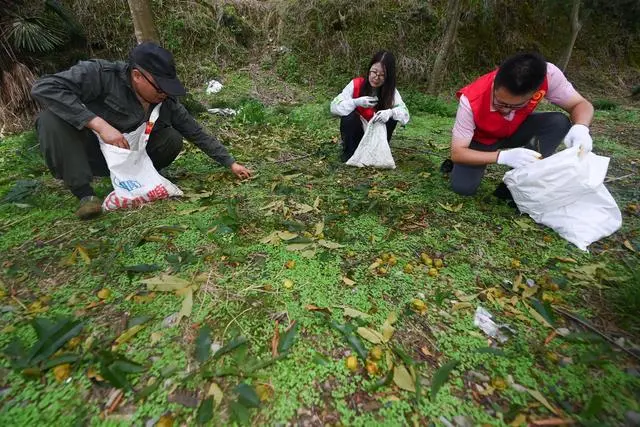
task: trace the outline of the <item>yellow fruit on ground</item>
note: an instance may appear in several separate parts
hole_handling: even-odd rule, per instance
[[[366,364],[366,368],[367,372],[371,375],[374,375],[378,374],[379,370],[378,364],[374,361],[367,360]]]
[[[70,375],[71,369],[71,365],[67,363],[68,364],[63,364],[56,366],[53,370],[56,381],[61,382],[62,382],[67,379]]]
[[[520,260],[514,259],[511,262],[512,269],[513,268],[519,268],[521,267],[521,263]]]
[[[443,263],[442,259],[435,259],[434,261],[433,259],[434,266],[437,268],[442,268],[444,264]]]
[[[420,254],[420,258],[423,264],[428,266],[432,266],[433,264],[433,260],[424,252]]]
[[[287,289],[292,289],[294,285],[293,281],[290,279],[285,279],[283,282],[283,286]]]
[[[411,274],[414,270],[414,269],[413,265],[409,264],[406,264],[403,269],[404,273]]]
[[[97,292],[97,294],[98,298],[103,299],[101,300],[107,299],[111,296],[111,292],[108,288],[104,288]]]
[[[391,255],[387,253],[383,253],[381,257],[382,260],[386,262],[387,261],[390,259]]]
[[[381,347],[379,346],[374,346],[371,350],[369,354],[370,358],[376,361],[381,359],[383,355],[383,351]]]
[[[170,415],[164,415],[159,418],[159,419],[155,426],[156,427],[172,427],[174,423],[174,418]]]
[[[285,264],[285,268],[290,269],[296,268],[295,267],[296,263],[295,260],[288,260]]]
[[[421,299],[415,298],[411,300],[411,305],[412,309],[420,313],[420,314],[424,314],[426,312],[427,308],[425,303]]]
[[[438,276],[438,270],[436,268],[432,267],[433,268],[429,268],[428,273],[429,276],[434,277]]]
[[[346,368],[353,372],[357,370],[358,368],[358,362],[357,357],[352,355],[347,358],[345,362]]]
[[[383,275],[387,274],[387,269],[383,267],[379,267],[377,270],[378,274]]]
[[[395,256],[392,255],[389,259],[388,262],[389,265],[392,266],[396,265],[397,264],[397,260]]]

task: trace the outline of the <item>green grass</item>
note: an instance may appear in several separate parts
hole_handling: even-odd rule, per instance
[[[640,251],[638,231],[637,192],[632,179],[613,181],[609,187],[624,213],[623,229],[585,253],[490,197],[504,170],[491,167],[477,197],[467,199],[453,194],[438,167],[447,154],[453,110],[447,103],[415,94],[406,97],[413,120],[397,133],[391,145],[398,168],[391,171],[349,168],[339,163],[338,121],[329,116],[327,99],[272,103],[253,98],[252,75],[238,72],[225,77],[225,89],[213,98],[196,92],[195,98],[206,105],[231,106],[242,112],[233,119],[200,114],[199,120],[222,139],[238,159],[256,171],[255,178],[241,184],[190,144],[169,170],[188,196],[208,191],[211,197],[161,201],[134,211],[110,213],[90,222],[80,222],[72,215],[77,202],[45,171],[31,131],[0,141],[0,199],[21,179],[36,179],[39,188],[19,204],[0,204],[0,348],[19,337],[28,347],[37,340],[30,323],[34,317],[72,316],[84,321],[81,343],[96,342],[83,361],[72,366],[70,378],[59,383],[50,369],[36,380],[26,378],[0,359],[1,425],[139,425],[168,414],[178,423],[194,424],[197,410],[175,402],[175,394],[185,389],[201,402],[214,381],[225,395],[213,414],[214,425],[230,423],[237,384],[244,382],[272,390],[258,408],[249,410],[252,424],[304,423],[319,416],[320,422],[347,425],[396,425],[438,423],[440,417],[466,416],[476,424],[506,425],[522,414],[528,422],[555,416],[530,394],[508,384],[509,380],[542,394],[563,418],[598,424],[622,424],[625,411],[640,409],[636,399],[640,381],[626,370],[638,363],[601,341],[586,343],[555,338],[544,345],[551,331],[532,316],[522,297],[504,282],[531,279],[542,286],[536,296],[592,320],[597,326],[617,324],[624,332],[607,326],[606,333],[635,340],[640,334],[637,322],[637,255],[622,245],[626,239]],[[380,363],[381,375],[368,375],[361,360],[357,372],[346,370],[345,359],[355,352],[327,320],[379,329],[391,311],[399,317],[387,349],[401,349],[415,364],[423,395],[419,398],[390,384],[371,392],[370,387],[390,369],[385,356]],[[248,339],[247,355],[236,352],[209,366],[243,369],[270,358],[276,318],[283,327],[295,320],[299,326],[297,340],[287,357],[249,375],[205,376],[193,357],[199,327],[209,325],[213,343],[225,344],[240,334]],[[143,315],[152,316],[141,331],[118,351],[145,367],[145,373],[130,376],[133,386],[113,413],[104,413],[111,388],[86,376],[96,349],[108,349],[130,319]],[[613,157],[610,175],[620,176],[637,169],[637,141],[626,139],[636,129],[637,109],[619,109],[597,112],[603,129],[594,132],[595,145]],[[192,314],[176,327],[164,327],[163,320],[180,309],[183,296],[160,292],[149,294],[141,280],[164,271],[186,279],[205,274],[194,294]],[[491,343],[473,323],[473,311],[480,304],[516,331],[505,344]],[[323,237],[342,246],[331,250],[317,245],[313,254],[287,250],[286,245],[260,242],[274,231],[289,231],[316,242]],[[434,399],[429,387],[440,367],[452,359],[460,361]],[[445,263],[434,278],[420,261],[422,252]],[[159,272],[127,273],[125,266],[156,263]],[[398,263],[381,270],[369,267],[385,254],[392,254]],[[583,333],[582,326],[556,314],[556,326]],[[136,394],[154,380],[162,383],[149,397],[137,401]],[[366,321],[344,317],[344,306],[370,314]],[[603,400],[602,409],[589,415],[584,410],[593,397]],[[410,309],[415,297],[427,304],[424,316]],[[491,344],[503,351],[504,356],[476,351]],[[112,294],[101,304],[97,291],[107,287]],[[102,196],[109,192],[108,182],[102,179],[97,187]],[[330,309],[328,316],[309,310],[310,305]],[[461,204],[460,212],[449,212],[441,206]],[[460,306],[460,294],[478,296]],[[78,248],[86,249],[91,262],[78,255]],[[318,207],[299,214],[300,204],[312,206]],[[610,126],[624,127],[628,133],[610,131]],[[157,229],[163,226],[180,226],[172,231]],[[408,363],[393,355],[394,365]],[[589,268],[601,262],[605,269]],[[367,351],[374,346],[363,339]],[[344,276],[356,282],[347,286]]]

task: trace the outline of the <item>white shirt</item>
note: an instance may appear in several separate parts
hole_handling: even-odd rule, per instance
[[[352,79],[339,95],[335,97],[331,103],[330,110],[332,114],[340,116],[346,116],[353,112],[356,108],[353,97],[354,84]],[[392,119],[396,120],[402,125],[406,125],[410,118],[408,110],[399,93],[396,88],[394,95],[393,107],[391,108],[392,114]],[[365,128],[368,122],[364,118],[360,117],[363,122]]]

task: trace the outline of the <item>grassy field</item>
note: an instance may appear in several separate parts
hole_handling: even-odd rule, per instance
[[[598,112],[593,129],[596,151],[612,157],[609,188],[623,212],[623,229],[582,252],[490,195],[506,169],[492,166],[476,198],[462,198],[452,193],[438,167],[447,154],[454,106],[414,93],[404,94],[413,117],[406,129],[398,129],[392,147],[398,169],[387,171],[349,168],[339,163],[338,122],[328,115],[328,102],[333,94],[319,90],[313,96],[303,89],[268,80],[252,81],[250,73],[228,74],[223,91],[214,96],[195,95],[206,106],[241,107],[235,119],[200,114],[201,121],[224,141],[238,160],[255,170],[255,178],[241,183],[190,144],[166,173],[186,194],[182,199],[157,202],[136,210],[113,213],[82,223],[73,216],[77,201],[46,172],[32,131],[0,141],[0,347],[7,349],[0,363],[0,425],[182,425],[200,423],[274,425],[525,425],[538,422],[577,422],[587,425],[622,424],[628,411],[640,412],[638,361],[619,348],[638,349],[640,300],[638,264],[640,212],[638,178],[640,127],[640,109],[617,106]],[[478,305],[492,313],[496,322],[510,326],[504,343],[488,337],[473,322]],[[95,182],[100,197],[111,191],[108,179]],[[584,321],[617,343],[613,344],[583,325]]]

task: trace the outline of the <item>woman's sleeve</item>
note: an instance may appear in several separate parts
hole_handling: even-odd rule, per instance
[[[406,125],[409,121],[410,117],[408,110],[397,89],[396,90],[394,96],[394,104],[392,108],[392,118],[397,121],[402,125]]]
[[[331,103],[330,110],[332,114],[340,116],[346,116],[355,110],[356,106],[352,97],[354,85],[352,80],[343,90],[339,95],[335,97]]]

